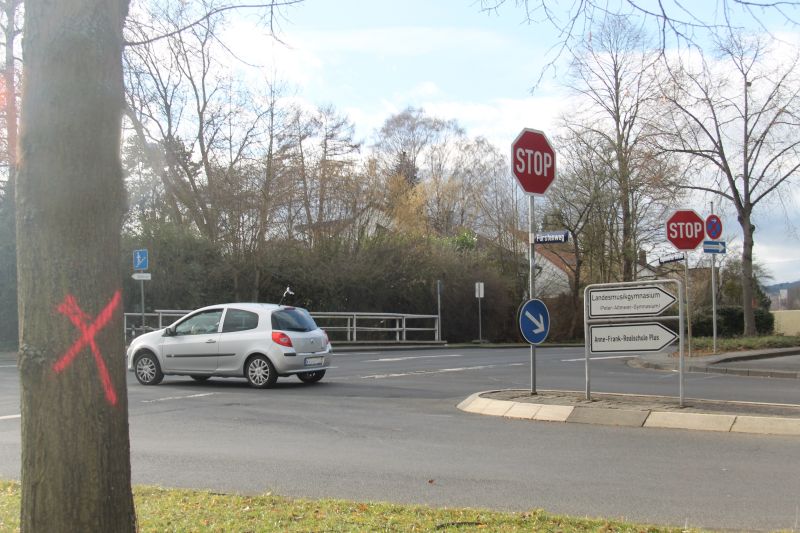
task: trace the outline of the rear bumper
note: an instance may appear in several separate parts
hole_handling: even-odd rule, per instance
[[[322,352],[308,353],[300,353],[288,352],[274,359],[279,359],[273,362],[279,375],[291,375],[299,373],[312,372],[320,370],[327,370],[332,363],[331,349]]]

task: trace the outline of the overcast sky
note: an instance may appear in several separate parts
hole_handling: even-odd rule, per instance
[[[350,117],[360,140],[368,141],[375,130],[391,115],[411,106],[423,108],[428,114],[445,119],[455,119],[472,136],[484,136],[500,149],[510,151],[510,144],[522,128],[534,128],[555,135],[558,115],[569,110],[569,98],[562,86],[564,67],[547,74],[535,92],[531,92],[559,40],[550,26],[525,24],[523,13],[511,2],[497,13],[482,12],[478,0],[308,0],[286,10],[278,32],[282,43],[256,38],[257,31],[240,21],[224,39],[238,55],[255,65],[269,65],[275,76],[293,87],[298,99],[313,105],[330,104]],[[768,269],[775,283],[800,280],[800,236],[795,226],[800,226],[800,179],[795,188],[782,196],[789,201],[787,210],[777,204],[756,208],[756,260]],[[741,243],[740,230],[732,209],[719,209],[725,228],[725,235],[730,247]],[[703,218],[710,213],[707,198],[692,206]],[[691,257],[699,260],[701,251]]]

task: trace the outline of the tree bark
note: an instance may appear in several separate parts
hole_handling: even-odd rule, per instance
[[[741,277],[742,289],[742,300],[744,323],[743,336],[753,336],[757,335],[755,321],[753,273],[753,247],[754,243],[753,234],[755,228],[751,223],[751,216],[749,212],[739,216],[739,221],[742,228],[743,234],[742,269]]]
[[[21,523],[23,532],[136,531],[136,522],[131,489],[124,345],[118,292],[121,286],[118,271],[121,223],[125,208],[125,195],[120,158],[120,141],[123,94],[121,60],[123,23],[127,12],[128,0],[28,0],[25,5],[24,74],[19,150],[20,160],[17,187],[17,250],[18,256],[22,438],[22,496]],[[74,358],[67,357],[72,346]]]

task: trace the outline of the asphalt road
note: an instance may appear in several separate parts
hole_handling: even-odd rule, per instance
[[[593,426],[512,420],[462,413],[454,407],[470,394],[482,390],[529,387],[530,379],[528,349],[445,349],[424,351],[381,351],[337,354],[334,367],[320,384],[308,386],[293,378],[280,380],[274,390],[251,390],[243,380],[214,380],[201,384],[182,378],[168,378],[157,387],[142,387],[130,376],[129,389],[133,477],[135,483],[252,493],[271,491],[282,495],[315,498],[321,497],[519,510],[537,508],[579,516],[600,516],[666,524],[744,529],[798,529],[800,521],[800,440],[792,437]],[[740,377],[717,374],[687,374],[686,396],[743,401],[800,403],[800,380]],[[595,391],[677,395],[677,373],[628,368],[623,358],[594,360],[591,380]],[[19,413],[16,368],[0,361],[0,477],[19,478],[19,419],[6,417]],[[538,349],[538,388],[583,390],[582,348]]]

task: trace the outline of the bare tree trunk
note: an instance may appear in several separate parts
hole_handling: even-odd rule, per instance
[[[17,200],[17,226],[22,426],[22,496],[21,523],[23,532],[136,531],[136,522],[131,491],[127,403],[118,268],[121,223],[126,203],[120,158],[120,139],[123,98],[121,59],[122,29],[128,6],[127,0],[28,0],[25,5],[25,62]]]
[[[753,268],[753,247],[754,243],[753,236],[754,227],[751,223],[751,217],[749,212],[739,216],[739,221],[741,225],[743,233],[742,272],[742,300],[744,320],[744,325],[743,336],[756,336],[756,331],[754,305]]]
[[[570,339],[574,338],[576,333],[579,316],[582,316],[581,301],[580,294],[582,279],[581,281],[582,258],[577,234],[573,233],[572,235],[573,246],[573,250],[575,257],[575,267],[571,284],[572,314],[568,335]]]

